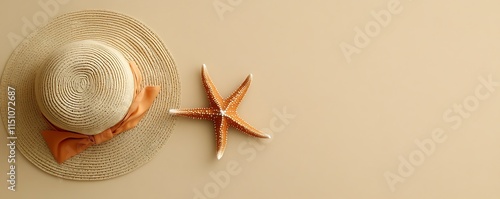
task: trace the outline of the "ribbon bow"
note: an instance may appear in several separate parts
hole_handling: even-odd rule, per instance
[[[147,86],[141,90],[139,88],[142,81],[142,76],[134,61],[130,61],[130,66],[134,75],[135,93],[132,103],[127,113],[123,119],[114,126],[96,135],[86,135],[62,130],[51,124],[56,130],[48,130],[42,131],[42,135],[46,142],[55,160],[60,164],[66,160],[82,152],[91,146],[102,143],[111,139],[120,133],[126,131],[135,127],[145,115],[145,114],[153,103],[160,90],[160,86]]]

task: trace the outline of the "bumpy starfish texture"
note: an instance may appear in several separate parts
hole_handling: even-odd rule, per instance
[[[232,93],[228,98],[223,99],[220,95],[208,74],[205,63],[203,65],[201,72],[203,84],[211,107],[203,108],[181,109],[171,109],[169,112],[174,115],[184,116],[195,119],[204,119],[213,121],[216,138],[217,160],[222,157],[226,147],[228,128],[231,126],[251,136],[262,138],[270,138],[270,136],[261,132],[250,125],[237,115],[237,110],[238,106],[245,95],[250,85],[252,78],[251,73],[240,86],[237,90]]]

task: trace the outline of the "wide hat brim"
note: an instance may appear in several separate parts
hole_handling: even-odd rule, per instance
[[[2,122],[7,125],[8,103],[8,86],[15,88],[15,107],[15,124],[16,147],[33,164],[48,173],[62,178],[76,180],[102,180],[124,175],[138,168],[151,160],[165,144],[173,130],[175,119],[167,112],[172,108],[179,108],[180,84],[177,70],[172,57],[158,37],[147,27],[135,19],[115,12],[94,10],[85,10],[62,15],[54,19],[44,27],[40,28],[28,36],[14,51],[7,62],[2,77],[0,85],[0,97]],[[83,152],[59,164],[54,159],[41,135],[41,131],[52,129],[42,115],[36,102],[34,88],[36,72],[50,53],[61,46],[71,42],[88,39],[103,42],[122,52],[126,59],[135,61],[143,76],[141,86],[156,85],[161,86],[161,91],[146,115],[135,128],[122,133],[102,144],[92,146]]]

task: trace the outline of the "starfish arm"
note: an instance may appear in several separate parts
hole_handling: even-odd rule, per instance
[[[225,101],[227,105],[227,107],[223,107],[227,110],[232,110],[236,111],[237,108],[240,103],[245,95],[251,83],[252,79],[252,75],[250,74],[245,80],[239,87],[239,88],[232,93],[230,97],[228,97]]]
[[[171,109],[170,108],[169,113],[177,116],[182,116],[191,118],[196,119],[200,119],[211,120],[213,119],[213,115],[215,115],[218,113],[217,112],[210,108],[195,108],[191,109]]]
[[[235,114],[230,116],[229,122],[231,126],[249,135],[260,138],[271,138],[271,136],[264,133],[263,133],[255,128],[253,127],[238,116],[238,115]]]
[[[223,106],[223,99],[220,95],[217,89],[213,83],[209,75],[205,64],[203,64],[202,69],[202,77],[203,85],[205,89],[205,91],[208,97],[209,102],[211,107],[216,107],[220,110]]]
[[[217,159],[221,159],[225,150],[227,142],[227,134],[229,125],[227,122],[227,121],[226,117],[220,117],[220,119],[214,120],[214,126],[216,138],[216,145],[217,155]]]

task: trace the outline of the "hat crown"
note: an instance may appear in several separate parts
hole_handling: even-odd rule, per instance
[[[123,119],[131,104],[134,96],[134,78],[128,62],[120,52],[104,43],[91,40],[83,40],[67,44],[55,50],[45,61],[37,73],[35,84],[35,95],[39,107],[45,118],[58,128],[73,132],[89,135],[95,135],[113,126]]]

